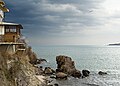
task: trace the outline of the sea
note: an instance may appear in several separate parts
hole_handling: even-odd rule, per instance
[[[53,80],[53,84],[54,82],[59,84],[59,86],[120,86],[120,46],[109,46],[105,45],[101,46],[95,45],[53,45],[45,45],[43,46],[34,46],[33,48],[34,50],[37,54],[39,58],[43,58],[47,60],[49,62],[40,64],[43,65],[45,67],[50,67],[54,69],[56,69],[57,65],[56,64],[56,56],[61,55],[65,55],[71,57],[72,59],[75,63],[76,68],[81,71],[85,69],[90,71],[90,76],[82,79],[83,78],[78,79],[78,78],[69,77],[68,80]],[[98,72],[101,71],[107,72],[107,75],[99,75]]]

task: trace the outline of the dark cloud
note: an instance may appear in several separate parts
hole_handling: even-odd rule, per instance
[[[11,1],[5,0],[7,6],[10,10],[10,13],[6,13],[6,19],[4,20],[9,21],[21,23],[24,26],[25,30],[24,30],[26,34],[30,35],[34,37],[37,35],[38,36],[58,36],[63,35],[61,36],[66,36],[66,34],[72,34],[73,36],[76,35],[77,32],[79,32],[78,34],[80,35],[80,31],[84,29],[86,29],[86,27],[93,27],[102,24],[101,20],[98,20],[94,14],[94,10],[99,9],[99,6],[102,1],[100,0],[13,0]]]
[[[18,1],[14,0],[11,1],[5,0],[7,4],[8,8],[10,8],[10,13],[7,13],[6,16],[7,17],[6,20],[10,21],[17,22],[21,23],[26,26],[30,25],[30,27],[26,27],[26,28],[30,28],[31,26],[36,28],[37,29],[41,29],[41,28],[38,27],[45,27],[43,28],[42,29],[46,29],[47,28],[44,28],[48,26],[53,29],[56,29],[60,27],[58,26],[61,26],[70,22],[88,24],[88,25],[92,25],[92,20],[94,24],[94,18],[91,16],[85,15],[82,10],[88,10],[87,12],[89,13],[89,9],[96,7],[99,2],[101,1],[89,0],[23,0]],[[83,5],[83,8],[80,8],[82,7]],[[79,5],[80,7],[78,7]],[[73,18],[73,22],[72,20]],[[47,29],[49,29],[48,27]],[[67,21],[68,20],[70,21]],[[32,26],[33,25],[35,26]]]

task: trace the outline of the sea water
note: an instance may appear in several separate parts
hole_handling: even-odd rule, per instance
[[[62,81],[56,80],[55,83],[56,81],[59,85],[60,86],[120,86],[120,46],[99,46],[77,45],[60,45],[58,46],[34,46],[35,53],[36,51],[37,53],[39,58],[44,58],[49,62],[42,65],[47,66],[49,66],[55,69],[56,67],[56,56],[61,55],[65,55],[71,57],[75,62],[75,64],[76,68],[80,70],[80,71],[84,69],[90,70],[90,72],[91,72],[89,77],[81,79],[74,78],[72,77],[68,78],[68,80],[60,80]],[[103,75],[103,76],[98,75],[99,70],[100,71],[104,71],[108,73],[107,75]]]

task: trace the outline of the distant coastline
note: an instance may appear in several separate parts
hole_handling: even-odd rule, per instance
[[[115,43],[113,44],[109,44],[109,46],[120,46],[120,43]]]

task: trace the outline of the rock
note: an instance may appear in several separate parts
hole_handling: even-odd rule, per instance
[[[50,78],[54,78],[52,79],[56,78],[55,75],[51,75]]]
[[[40,59],[42,58],[36,60],[36,64],[41,64],[43,62],[48,62],[44,59]]]
[[[57,67],[56,72],[62,72],[68,75],[68,76],[72,76],[71,75],[75,77],[78,76],[80,77],[80,70],[78,74],[78,70],[76,70],[74,61],[72,61],[71,57],[66,56],[62,55],[58,55],[60,56],[56,56]]]
[[[55,86],[59,86],[56,82],[54,85]]]
[[[46,85],[49,86],[54,86],[52,85]]]
[[[54,85],[51,84],[49,85],[46,86],[59,86],[56,82]]]
[[[34,65],[39,64],[41,64],[43,62],[48,62],[46,60],[41,58],[39,60],[37,57],[36,53],[33,52],[31,47],[29,46],[26,50],[25,52],[26,56],[27,54],[30,60],[29,62]]]
[[[108,73],[106,72],[99,71],[98,74],[101,75],[106,75]]]
[[[79,70],[77,70],[71,75],[76,78],[80,78],[82,74],[81,73]]]
[[[37,59],[37,55],[33,52],[31,47],[30,46],[26,49],[26,53],[25,51],[26,55],[28,55],[28,56],[30,60],[31,65],[32,64],[36,64]]]
[[[56,79],[67,79],[67,74],[66,74],[62,72],[58,72],[56,75]]]
[[[49,67],[45,67],[44,73],[50,75],[54,73],[56,72],[51,68]]]
[[[34,65],[35,69],[36,75],[44,75],[44,71],[42,66],[39,67],[38,65]]]
[[[82,76],[82,78],[85,78],[85,76]]]
[[[90,73],[90,71],[86,70],[82,70],[82,73],[84,77],[88,77]]]

